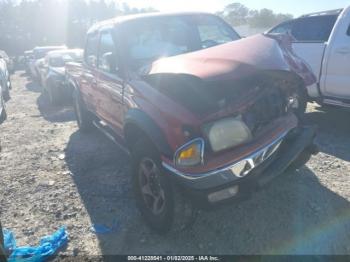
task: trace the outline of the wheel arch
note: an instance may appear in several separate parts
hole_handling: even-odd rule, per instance
[[[160,127],[156,124],[154,120],[144,112],[138,109],[132,109],[127,112],[125,117],[124,132],[124,136],[128,147],[131,150],[138,137],[145,137],[145,136],[149,139],[162,155],[169,157],[172,157],[173,151],[167,141]]]

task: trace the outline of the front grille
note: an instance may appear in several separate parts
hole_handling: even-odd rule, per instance
[[[255,103],[244,115],[244,120],[247,125],[250,129],[253,135],[257,133],[260,129],[269,124],[274,120],[286,114],[286,100],[281,90],[276,88],[272,88],[263,91],[265,92],[259,97]]]

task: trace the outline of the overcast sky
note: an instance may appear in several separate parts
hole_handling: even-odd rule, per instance
[[[278,13],[290,13],[296,16],[306,13],[342,8],[350,5],[350,0],[278,0],[227,0],[125,0],[129,5],[135,7],[146,7],[148,6],[153,7],[161,11],[195,11],[215,12],[222,9],[226,5],[230,3],[239,2],[251,9],[259,9],[266,8],[271,9]]]

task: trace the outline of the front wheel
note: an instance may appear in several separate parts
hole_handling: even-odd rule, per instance
[[[133,158],[133,187],[137,205],[144,219],[149,226],[158,233],[163,234],[170,230],[173,222],[174,212],[174,206],[173,191],[168,178],[165,175],[162,169],[158,152],[151,143],[146,140],[139,140],[134,146],[132,150]]]
[[[172,183],[170,176],[166,173],[161,164],[160,155],[156,148],[148,139],[144,138],[137,141],[132,148],[133,164],[132,168],[133,172],[133,187],[137,205],[147,225],[158,234],[165,234],[172,229],[175,231],[181,231],[185,230],[193,225],[197,217],[198,211],[181,190],[181,189]]]

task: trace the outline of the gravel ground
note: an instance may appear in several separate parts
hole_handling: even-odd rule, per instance
[[[36,245],[42,236],[52,233],[62,225],[66,225],[70,238],[69,245],[60,253],[68,255],[135,254],[198,254],[202,253],[217,254],[350,254],[350,129],[349,112],[339,109],[330,108],[324,109],[314,105],[309,105],[307,117],[308,121],[319,126],[317,141],[321,151],[317,156],[312,157],[308,164],[295,172],[287,173],[275,180],[270,186],[255,194],[253,198],[237,205],[227,206],[213,212],[201,212],[193,227],[185,231],[173,232],[166,236],[159,236],[151,232],[144,224],[135,207],[130,187],[130,174],[129,159],[105,137],[97,132],[87,135],[78,132],[71,106],[53,107],[48,105],[38,86],[30,82],[22,72],[18,72],[12,78],[13,83],[12,98],[8,103],[8,119],[0,128],[0,137],[3,149],[0,160],[1,177],[0,182],[0,212],[3,226],[14,231],[19,245]],[[91,231],[92,224],[103,224],[114,229],[111,234],[97,235]]]

